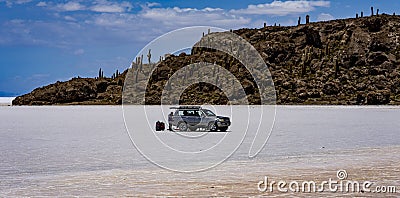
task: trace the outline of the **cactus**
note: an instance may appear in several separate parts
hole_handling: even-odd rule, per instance
[[[312,53],[310,51],[307,55],[306,63],[307,61],[307,63],[311,61],[312,57]]]
[[[274,27],[278,26],[276,25],[278,24],[274,23]]]
[[[171,90],[171,84],[169,80],[167,80],[166,90],[168,91]],[[168,79],[170,79],[171,75],[172,74],[168,74]]]
[[[303,53],[302,55],[301,62],[302,60],[301,67],[301,76],[304,76],[306,71],[306,57],[307,59],[306,55],[307,57],[306,53]],[[306,50],[307,52],[307,49]]]
[[[140,60],[140,71],[143,72],[143,55],[142,53]]]
[[[194,66],[191,66],[190,72],[190,76],[193,76],[194,70]]]
[[[134,61],[132,61],[131,66],[132,69],[135,69],[135,65]]]
[[[302,24],[301,23],[301,17],[299,17],[298,20],[298,25]]]
[[[214,78],[216,73],[215,63],[214,61],[214,63],[213,76]]]
[[[305,61],[303,61],[304,68],[303,69],[303,76],[306,73],[307,67],[310,67],[310,63],[312,59],[313,49],[314,48],[311,48],[305,51],[309,51],[305,54]],[[310,69],[311,71],[311,68]]]
[[[267,23],[265,21],[263,27],[265,28],[267,25]]]
[[[238,44],[238,49],[236,54],[236,58],[239,59],[240,57],[241,46],[239,45]]]
[[[337,78],[340,71],[340,67],[338,63],[338,59],[336,55],[334,58],[335,75],[335,78]]]
[[[356,19],[359,18],[358,13],[356,13]]]
[[[148,59],[148,63],[150,66],[151,62],[151,50],[150,48],[147,55]]]
[[[211,32],[211,29],[209,27],[208,29],[208,34],[212,33]]]
[[[102,77],[102,69],[100,67],[98,74],[98,78],[101,79]]]
[[[139,70],[136,70],[135,83],[138,83],[138,80]]]
[[[378,17],[379,13],[379,9],[378,8],[376,14]]]
[[[301,64],[301,76],[304,76],[306,72],[306,66],[304,62]]]
[[[141,71],[141,66],[140,61],[141,63],[140,58],[141,57],[137,57],[136,59],[137,63],[136,62],[137,66],[137,70],[140,71]]]
[[[361,17],[360,15],[361,19],[364,15],[363,11],[362,13],[361,11]]]
[[[309,24],[310,22],[310,16],[308,15],[306,15],[306,24]]]
[[[374,9],[375,8],[371,7],[371,16],[374,16]]]
[[[305,50],[304,54],[308,54],[308,45],[305,49]]]
[[[330,54],[329,43],[329,39],[325,49],[325,55],[329,55]]]
[[[317,56],[320,61],[322,58],[322,56],[321,49],[318,49]]]
[[[187,78],[187,71],[188,70],[184,69],[183,82],[185,82]]]
[[[234,64],[234,58],[230,58],[229,64],[227,69],[230,70]]]

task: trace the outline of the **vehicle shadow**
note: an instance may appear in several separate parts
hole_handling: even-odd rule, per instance
[[[166,130],[164,131],[156,131],[159,132],[169,132],[182,133],[186,133],[184,134],[191,133],[228,133],[233,132],[229,130],[222,132],[224,131],[203,131],[199,130],[195,131],[181,131],[177,130],[169,131],[171,130]]]

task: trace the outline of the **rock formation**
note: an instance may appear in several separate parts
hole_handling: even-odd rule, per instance
[[[252,44],[261,55],[270,70],[276,90],[277,104],[299,104],[364,105],[400,104],[400,47],[399,43],[400,31],[400,16],[382,14],[364,17],[362,13],[360,18],[311,23],[291,27],[265,26],[259,29],[241,29],[232,31]],[[83,78],[75,78],[66,82],[60,82],[37,89],[28,94],[18,97],[13,101],[14,105],[86,104],[120,104],[122,100],[121,92],[124,78],[128,71],[126,71],[114,79],[102,78],[97,79]],[[202,48],[194,48],[191,54],[170,55],[157,64],[146,92],[146,104],[159,104],[160,100],[158,93],[162,90],[169,77],[180,68],[189,64],[203,61],[223,66],[238,78],[245,90],[251,104],[259,104],[258,88],[248,71],[234,58],[224,53]],[[194,101],[201,102],[210,101],[215,104],[226,104],[226,97],[221,97],[222,91],[211,85],[198,84],[185,91],[180,100],[182,104],[190,104]],[[143,74],[145,66],[141,63],[137,69],[130,72],[139,71]],[[217,33],[212,33],[203,37],[201,42],[206,42],[209,37]],[[143,83],[139,80],[135,83]]]

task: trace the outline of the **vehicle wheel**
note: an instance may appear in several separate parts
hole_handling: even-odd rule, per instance
[[[228,128],[229,127],[221,127],[219,128],[221,132],[226,132]]]
[[[179,130],[182,131],[187,131],[188,129],[188,127],[186,123],[184,122],[180,122],[178,125]]]
[[[197,127],[189,127],[190,131],[196,131],[197,129]]]
[[[208,130],[212,132],[213,132],[217,131],[217,127],[215,123],[216,122],[210,122],[208,125]]]

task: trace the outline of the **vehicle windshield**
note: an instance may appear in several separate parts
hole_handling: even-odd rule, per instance
[[[212,111],[207,109],[203,109],[203,112],[208,116],[216,116]]]

